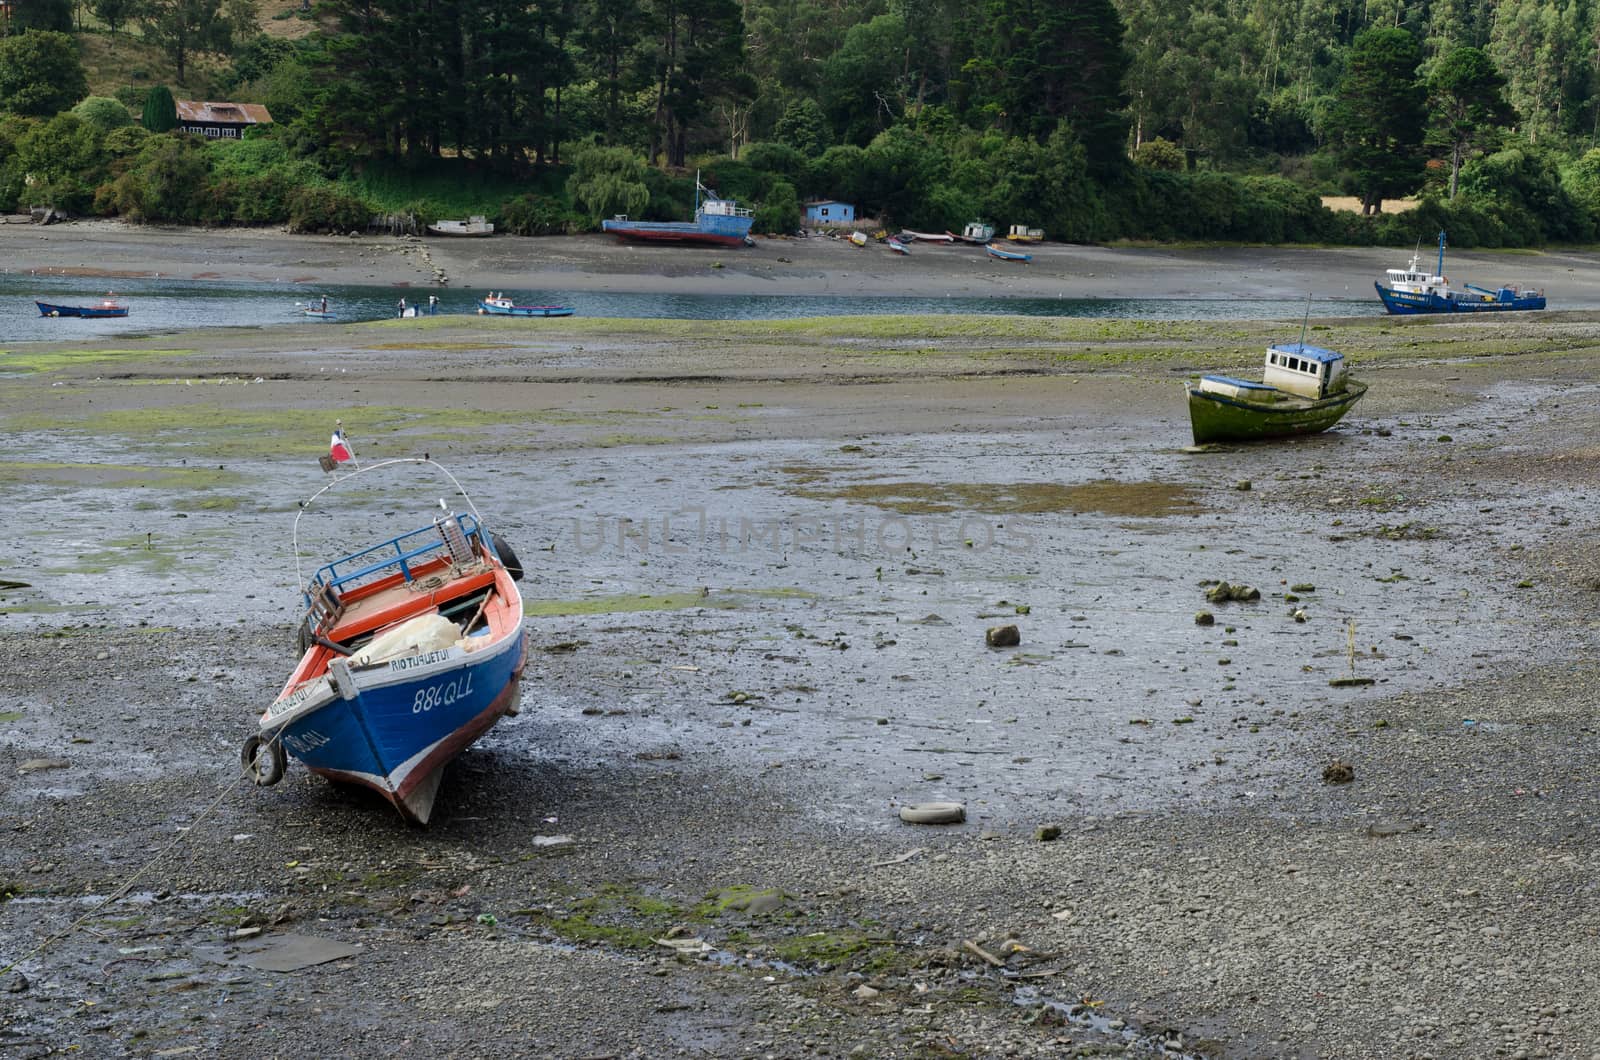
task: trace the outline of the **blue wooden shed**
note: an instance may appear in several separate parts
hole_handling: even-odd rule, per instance
[[[805,204],[807,224],[842,224],[853,223],[855,219],[854,205],[832,200],[822,200]]]

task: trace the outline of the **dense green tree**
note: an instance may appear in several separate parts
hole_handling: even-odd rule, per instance
[[[1328,130],[1366,214],[1377,213],[1382,200],[1409,193],[1420,183],[1424,124],[1423,94],[1415,75],[1421,59],[1420,46],[1407,31],[1399,29],[1371,29],[1357,36],[1350,49],[1348,70],[1338,87],[1337,98],[1328,120]]]
[[[164,85],[156,85],[147,93],[142,113],[142,126],[151,133],[169,132],[178,126],[175,101],[169,89]]]
[[[885,14],[850,29],[840,50],[823,63],[820,88],[820,104],[838,140],[864,146],[881,132],[899,122],[907,110],[906,86],[893,66],[883,61],[883,56],[897,54],[905,47],[907,38],[904,21],[897,15]]]
[[[105,23],[110,32],[114,37],[120,27],[138,15],[143,0],[91,0],[90,7],[96,17]]]
[[[794,100],[784,110],[773,131],[775,139],[794,148],[810,158],[821,153],[832,141],[821,104],[810,96]]]
[[[743,21],[738,0],[650,0],[649,23],[655,34],[650,53],[654,71],[654,115],[651,133],[650,159],[663,155],[666,165],[680,167],[686,163],[691,143],[721,140],[714,123],[716,103],[747,104],[756,87],[744,66]]]
[[[87,210],[91,204],[93,188],[103,175],[105,157],[101,144],[101,131],[70,112],[62,112],[46,122],[33,126],[16,140],[17,159],[29,183],[28,193],[34,202],[52,205],[75,213]]]
[[[1241,19],[1230,13],[1222,0],[1194,3],[1187,0],[1125,0],[1123,8],[1128,27],[1130,62],[1124,81],[1134,119],[1135,145],[1152,135],[1172,135],[1186,149],[1220,160],[1238,156],[1247,143],[1252,105],[1258,94],[1258,80],[1248,72],[1258,67],[1258,35]]]
[[[1555,0],[1499,0],[1488,50],[1495,66],[1507,77],[1506,98],[1523,120],[1518,130],[1532,143],[1560,135],[1576,121],[1578,108],[1568,108],[1575,95],[1579,94],[1592,70],[1585,65],[1594,53],[1591,4]]]
[[[637,47],[639,38],[638,27],[642,14],[640,0],[584,0],[575,39],[582,52],[580,66],[599,84],[601,99],[602,131],[607,142],[615,146],[623,142],[625,116],[624,97],[644,87],[648,82]]]
[[[1558,169],[1550,152],[1529,144],[1516,144],[1463,165],[1461,180],[1462,197],[1478,205],[1491,204],[1511,231],[1518,234],[1522,242],[1542,242],[1549,239],[1566,240],[1589,240],[1595,236],[1588,214],[1574,207],[1573,201],[1561,184]]]
[[[28,30],[22,34],[0,39],[0,109],[14,114],[48,117],[67,109],[88,94],[88,84],[75,41],[66,34],[52,31]]]
[[[207,183],[208,167],[205,144],[188,137],[149,137],[132,163],[98,197],[103,208],[134,221],[193,222],[200,219]]]
[[[1449,199],[1456,198],[1460,166],[1473,148],[1494,138],[1502,128],[1515,121],[1516,115],[1503,96],[1505,80],[1485,53],[1476,48],[1462,47],[1445,56],[1434,68],[1428,83],[1429,99],[1432,110],[1432,140],[1450,151]]]
[[[1004,128],[1042,141],[1062,119],[1069,121],[1088,154],[1090,165],[1099,172],[1110,172],[1125,158],[1126,110],[1122,84],[1128,61],[1123,42],[1124,26],[1110,0],[1076,0],[1070,4],[1049,0],[985,0],[985,28],[974,59],[967,64],[966,75],[974,81],[975,104],[992,103],[991,111]]]
[[[223,0],[147,0],[140,8],[145,39],[158,47],[174,63],[176,82],[185,86],[189,60],[198,55],[231,51],[235,32],[255,24],[254,4],[249,0],[228,0],[228,8],[224,9]]]
[[[69,33],[73,30],[73,0],[23,0],[12,4],[10,9],[11,29],[13,33],[35,30]]]

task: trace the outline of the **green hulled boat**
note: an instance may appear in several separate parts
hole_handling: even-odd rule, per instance
[[[1268,348],[1262,382],[1248,381],[1222,375],[1206,375],[1185,384],[1194,443],[1199,444],[1228,441],[1244,441],[1322,432],[1338,422],[1367,391],[1367,384],[1348,377],[1341,353],[1302,343],[1272,345]]]

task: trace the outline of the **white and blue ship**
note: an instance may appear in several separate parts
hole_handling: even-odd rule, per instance
[[[1464,284],[1461,290],[1454,289],[1443,272],[1445,234],[1442,230],[1439,234],[1438,257],[1435,272],[1428,273],[1420,266],[1420,251],[1414,253],[1407,268],[1386,270],[1387,282],[1374,282],[1377,292],[1389,314],[1401,315],[1536,310],[1546,309],[1544,291],[1508,286],[1491,289]]]

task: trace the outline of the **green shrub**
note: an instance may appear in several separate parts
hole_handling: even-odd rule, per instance
[[[1158,137],[1141,143],[1134,153],[1134,163],[1148,168],[1172,172],[1182,172],[1188,169],[1186,153],[1179,146],[1163,138]]]
[[[89,96],[74,106],[72,112],[82,119],[104,131],[132,125],[134,120],[126,107],[116,99],[100,96]]]
[[[753,227],[755,231],[775,233],[792,233],[800,227],[801,219],[800,203],[794,186],[786,181],[777,181],[772,185],[759,209],[755,210]]]
[[[288,227],[291,232],[326,232],[339,233],[363,229],[370,219],[372,210],[364,201],[327,186],[296,187],[287,197]]]
[[[547,197],[528,194],[504,201],[500,206],[497,229],[519,235],[536,236],[564,234],[582,225],[560,201]]]

